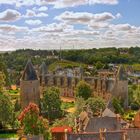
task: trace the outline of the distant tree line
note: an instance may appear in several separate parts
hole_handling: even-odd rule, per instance
[[[62,55],[63,59],[74,61],[81,62],[88,64],[94,64],[100,61],[102,63],[109,63],[122,64],[126,64],[139,63],[140,61],[140,48],[138,47],[132,47],[130,48],[102,48],[96,49],[80,50],[76,50],[62,51]]]

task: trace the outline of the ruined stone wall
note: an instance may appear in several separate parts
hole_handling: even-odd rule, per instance
[[[44,79],[45,79],[45,86],[48,87],[54,86],[59,87],[61,92],[61,96],[68,97],[75,97],[74,92],[76,86],[80,80],[78,77],[70,77],[66,76],[50,75],[46,75]],[[42,81],[40,81],[40,82],[42,86]],[[42,79],[44,78],[39,78]]]
[[[98,96],[102,97],[106,100],[108,101],[110,99],[110,95],[112,95],[116,97],[122,97],[120,98],[124,99],[124,106],[127,107],[128,103],[128,84],[127,80],[123,80],[109,79],[97,77],[83,77],[83,81],[84,80],[90,84],[93,89],[94,93],[92,94],[96,94]],[[61,92],[62,94],[60,95],[67,97],[74,97],[74,90],[76,86],[80,80],[80,78],[78,77],[69,77],[65,75],[64,76],[60,76],[52,74],[53,75],[46,75],[44,79],[45,79],[45,86],[49,87],[52,86],[56,86],[60,88],[62,92]]]
[[[113,89],[111,93],[113,96],[122,98],[124,101],[124,107],[127,108],[128,106],[128,81],[124,80],[120,81],[116,81]]]

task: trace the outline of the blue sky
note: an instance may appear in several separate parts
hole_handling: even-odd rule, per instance
[[[13,50],[25,48],[40,49],[60,49],[60,45],[62,49],[79,49],[107,47],[121,47],[140,46],[140,22],[139,18],[140,8],[140,0],[0,0],[0,50]]]

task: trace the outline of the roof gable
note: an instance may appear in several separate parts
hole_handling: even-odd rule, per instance
[[[36,72],[31,61],[32,60],[28,60],[27,64],[26,65],[22,76],[22,80],[27,81],[34,80],[38,80]]]

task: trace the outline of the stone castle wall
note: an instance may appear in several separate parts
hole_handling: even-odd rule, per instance
[[[100,96],[107,100],[111,99],[110,98],[110,96],[120,97],[120,98],[124,99],[124,105],[127,106],[128,102],[127,103],[128,97],[128,84],[127,80],[116,80],[114,77],[114,79],[95,77],[82,77],[82,79],[81,78],[77,76],[69,77],[65,75],[63,76],[53,75],[54,74],[50,75],[46,75],[44,78],[40,77],[40,83],[44,83],[44,85],[48,87],[52,86],[56,86],[60,88],[61,90],[61,96],[68,97],[75,97],[74,92],[76,86],[80,80],[84,80],[85,81],[90,84],[94,92],[92,93],[98,96]],[[45,79],[44,80],[44,81],[41,80]]]

